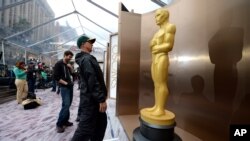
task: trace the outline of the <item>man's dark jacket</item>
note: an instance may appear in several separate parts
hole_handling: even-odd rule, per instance
[[[71,75],[72,75],[68,66],[63,61],[63,59],[60,60],[55,64],[54,69],[53,76],[56,81],[59,81],[61,79],[71,84],[73,84],[71,77]],[[65,86],[64,85],[60,83],[61,86]]]
[[[79,71],[80,79],[80,94],[81,100],[80,107],[84,108],[84,107],[93,105],[97,105],[97,103],[99,107],[99,103],[105,102],[107,95],[107,91],[104,80],[103,74],[97,61],[95,57],[89,54],[84,52],[79,52],[81,53],[76,54],[75,60],[76,62],[79,66],[80,72]]]
[[[27,77],[27,81],[32,80],[34,80],[35,82],[36,78],[36,69],[35,71],[34,67],[28,67]]]

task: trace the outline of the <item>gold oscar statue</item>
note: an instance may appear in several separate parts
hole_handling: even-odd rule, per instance
[[[175,123],[174,122],[175,114],[165,109],[165,106],[167,99],[169,93],[167,84],[168,76],[168,71],[169,61],[168,54],[172,49],[173,48],[176,29],[176,26],[168,22],[169,17],[169,13],[166,9],[162,8],[156,11],[155,16],[156,23],[160,28],[155,34],[152,39],[150,43],[150,48],[152,55],[151,73],[154,84],[155,105],[151,108],[145,108],[140,111],[142,120],[143,120],[149,123],[157,125],[170,125]]]

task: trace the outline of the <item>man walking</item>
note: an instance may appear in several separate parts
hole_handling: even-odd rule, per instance
[[[72,126],[73,124],[73,123],[68,121],[70,117],[70,112],[69,110],[72,102],[73,96],[73,81],[72,76],[71,76],[73,71],[69,64],[68,64],[72,58],[73,57],[73,53],[70,51],[65,51],[64,54],[64,58],[56,63],[54,69],[54,78],[58,83],[60,86],[61,95],[62,99],[62,107],[59,114],[59,117],[56,124],[57,126],[57,132],[60,133],[64,132],[64,126]]]

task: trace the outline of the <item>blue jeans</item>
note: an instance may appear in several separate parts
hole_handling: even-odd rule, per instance
[[[56,81],[54,78],[52,81],[52,91],[56,91],[56,84],[57,86]]]
[[[62,106],[61,111],[60,111],[58,120],[56,124],[57,126],[62,127],[67,121],[68,123],[68,121],[70,117],[70,112],[69,110],[72,102],[73,96],[73,86],[71,87],[65,87],[61,86],[61,92],[62,102]]]

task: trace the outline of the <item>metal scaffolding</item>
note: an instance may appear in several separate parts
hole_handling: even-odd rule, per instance
[[[108,42],[109,39],[106,39],[95,33],[95,32],[84,27],[80,20],[79,16],[80,16],[89,21],[93,24],[99,27],[110,34],[112,34],[112,31],[111,31],[95,22],[86,16],[76,10],[73,0],[72,0],[72,4],[75,10],[76,11],[71,12],[53,19],[25,30],[11,35],[6,37],[2,38],[2,58],[3,64],[6,64],[5,55],[5,44],[8,43],[13,45],[19,47],[25,51],[25,55],[26,55],[26,51],[32,52],[32,49],[29,49],[32,47],[50,40],[59,36],[65,33],[75,29],[81,27],[84,34],[84,29],[85,29],[94,34],[100,37]],[[26,46],[20,45],[16,43],[13,43],[10,39],[39,28],[40,27],[42,27],[50,23],[68,16],[74,14],[76,14],[79,22],[81,26],[62,32],[42,40],[36,42]],[[1,11],[20,5],[33,0],[24,0],[19,2],[18,2],[2,7],[0,7],[0,11]],[[76,39],[79,36],[72,38],[59,45],[60,46],[62,46],[71,41]],[[98,41],[96,42],[105,47],[107,46],[103,44]],[[56,51],[52,51],[49,53],[58,52]],[[47,54],[47,52],[45,53],[40,53],[40,55],[43,54]],[[56,55],[55,53],[54,55],[50,57],[52,57]],[[25,59],[27,63],[27,58],[25,58]],[[107,12],[108,11],[102,8],[104,10]],[[113,14],[109,12],[109,13],[113,15]],[[99,8],[101,7],[99,6],[98,6]],[[97,6],[96,3],[95,5]],[[90,0],[89,2],[91,2]]]

